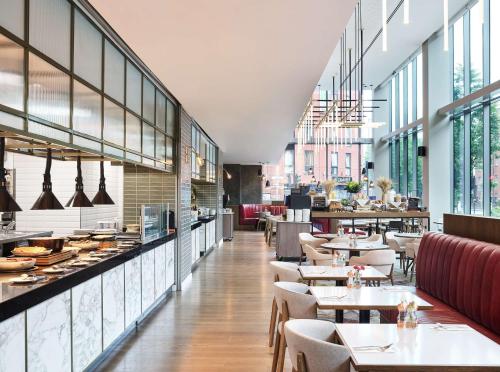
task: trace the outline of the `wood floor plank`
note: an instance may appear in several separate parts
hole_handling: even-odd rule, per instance
[[[272,349],[267,348],[269,320],[271,313],[272,291],[272,277],[267,263],[274,258],[274,251],[265,244],[262,232],[236,232],[232,242],[225,242],[223,247],[215,250],[202,262],[194,273],[192,283],[188,289],[174,294],[172,298],[138,328],[137,332],[123,342],[112,355],[113,356],[98,368],[103,371],[142,371],[191,371],[222,372],[270,371],[272,362]],[[290,364],[287,360],[286,370],[290,370]]]

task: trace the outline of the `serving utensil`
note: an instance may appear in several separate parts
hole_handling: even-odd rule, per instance
[[[353,350],[358,351],[375,351],[384,352],[391,348],[391,346],[395,343],[389,343],[391,344],[383,345],[375,345],[359,346],[353,347]]]

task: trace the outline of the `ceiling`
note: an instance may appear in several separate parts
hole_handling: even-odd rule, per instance
[[[410,12],[410,24],[406,25],[403,22],[403,6],[400,7],[395,15],[390,21],[387,28],[388,42],[388,48],[387,52],[382,52],[382,37],[379,37],[366,54],[364,62],[364,82],[375,87],[382,83],[407,59],[420,47],[422,43],[443,26],[443,0],[409,0]],[[364,49],[370,44],[382,27],[382,0],[362,0],[362,20],[364,32]],[[319,83],[323,89],[331,89],[333,76],[339,76],[340,48],[338,44],[323,73]],[[469,2],[469,0],[449,0],[449,14],[451,18]],[[354,48],[354,18],[352,17],[347,26],[348,31],[347,46]],[[400,0],[388,0],[388,16],[393,12]]]
[[[90,2],[184,106],[186,110],[205,130],[222,149],[225,163],[243,163],[276,162],[282,154],[286,145],[293,135],[293,130],[332,53],[347,22],[353,12],[356,0],[317,0],[313,2],[301,0],[182,0],[90,0]]]

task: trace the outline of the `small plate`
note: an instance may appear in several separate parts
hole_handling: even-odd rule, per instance
[[[62,274],[68,271],[67,269],[63,268],[54,268],[50,267],[52,268],[48,268],[41,270],[45,273],[50,274]]]
[[[39,268],[38,266],[34,266],[29,268],[24,269],[20,269],[6,270],[0,270],[0,273],[24,273],[38,270]]]
[[[21,276],[13,278],[12,278],[8,281],[15,284],[28,284],[35,283],[45,278],[44,276],[39,276],[23,274]]]
[[[77,267],[85,267],[89,265],[89,263],[84,261],[75,261],[77,262],[73,262],[69,264],[68,265],[68,266]]]
[[[90,257],[86,257],[81,259],[82,261],[91,262],[98,262],[102,260],[101,258],[93,256],[88,256]]]
[[[90,254],[89,252],[89,257],[95,257],[99,258],[106,257],[110,255],[110,253],[97,253],[91,252]]]
[[[119,251],[119,249],[117,248],[104,248],[99,251],[110,253],[114,253]]]

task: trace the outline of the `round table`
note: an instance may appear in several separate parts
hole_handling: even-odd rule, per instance
[[[349,251],[349,257],[358,256],[360,255],[360,252],[366,252],[378,250],[382,250],[389,249],[388,245],[366,242],[358,242],[356,247],[351,247],[348,242],[344,243],[325,243],[321,245],[321,248],[335,250]]]
[[[314,237],[319,238],[327,239],[328,240],[332,240],[336,238],[343,238],[348,239],[348,234],[347,234],[343,236],[339,236],[338,234],[330,233],[323,233],[319,234],[315,234]],[[365,239],[369,237],[365,235],[363,236],[358,236],[358,239]]]
[[[395,233],[394,236],[397,237],[402,238],[417,239],[421,239],[423,236],[423,234],[415,233],[406,233],[402,232],[404,233]]]

